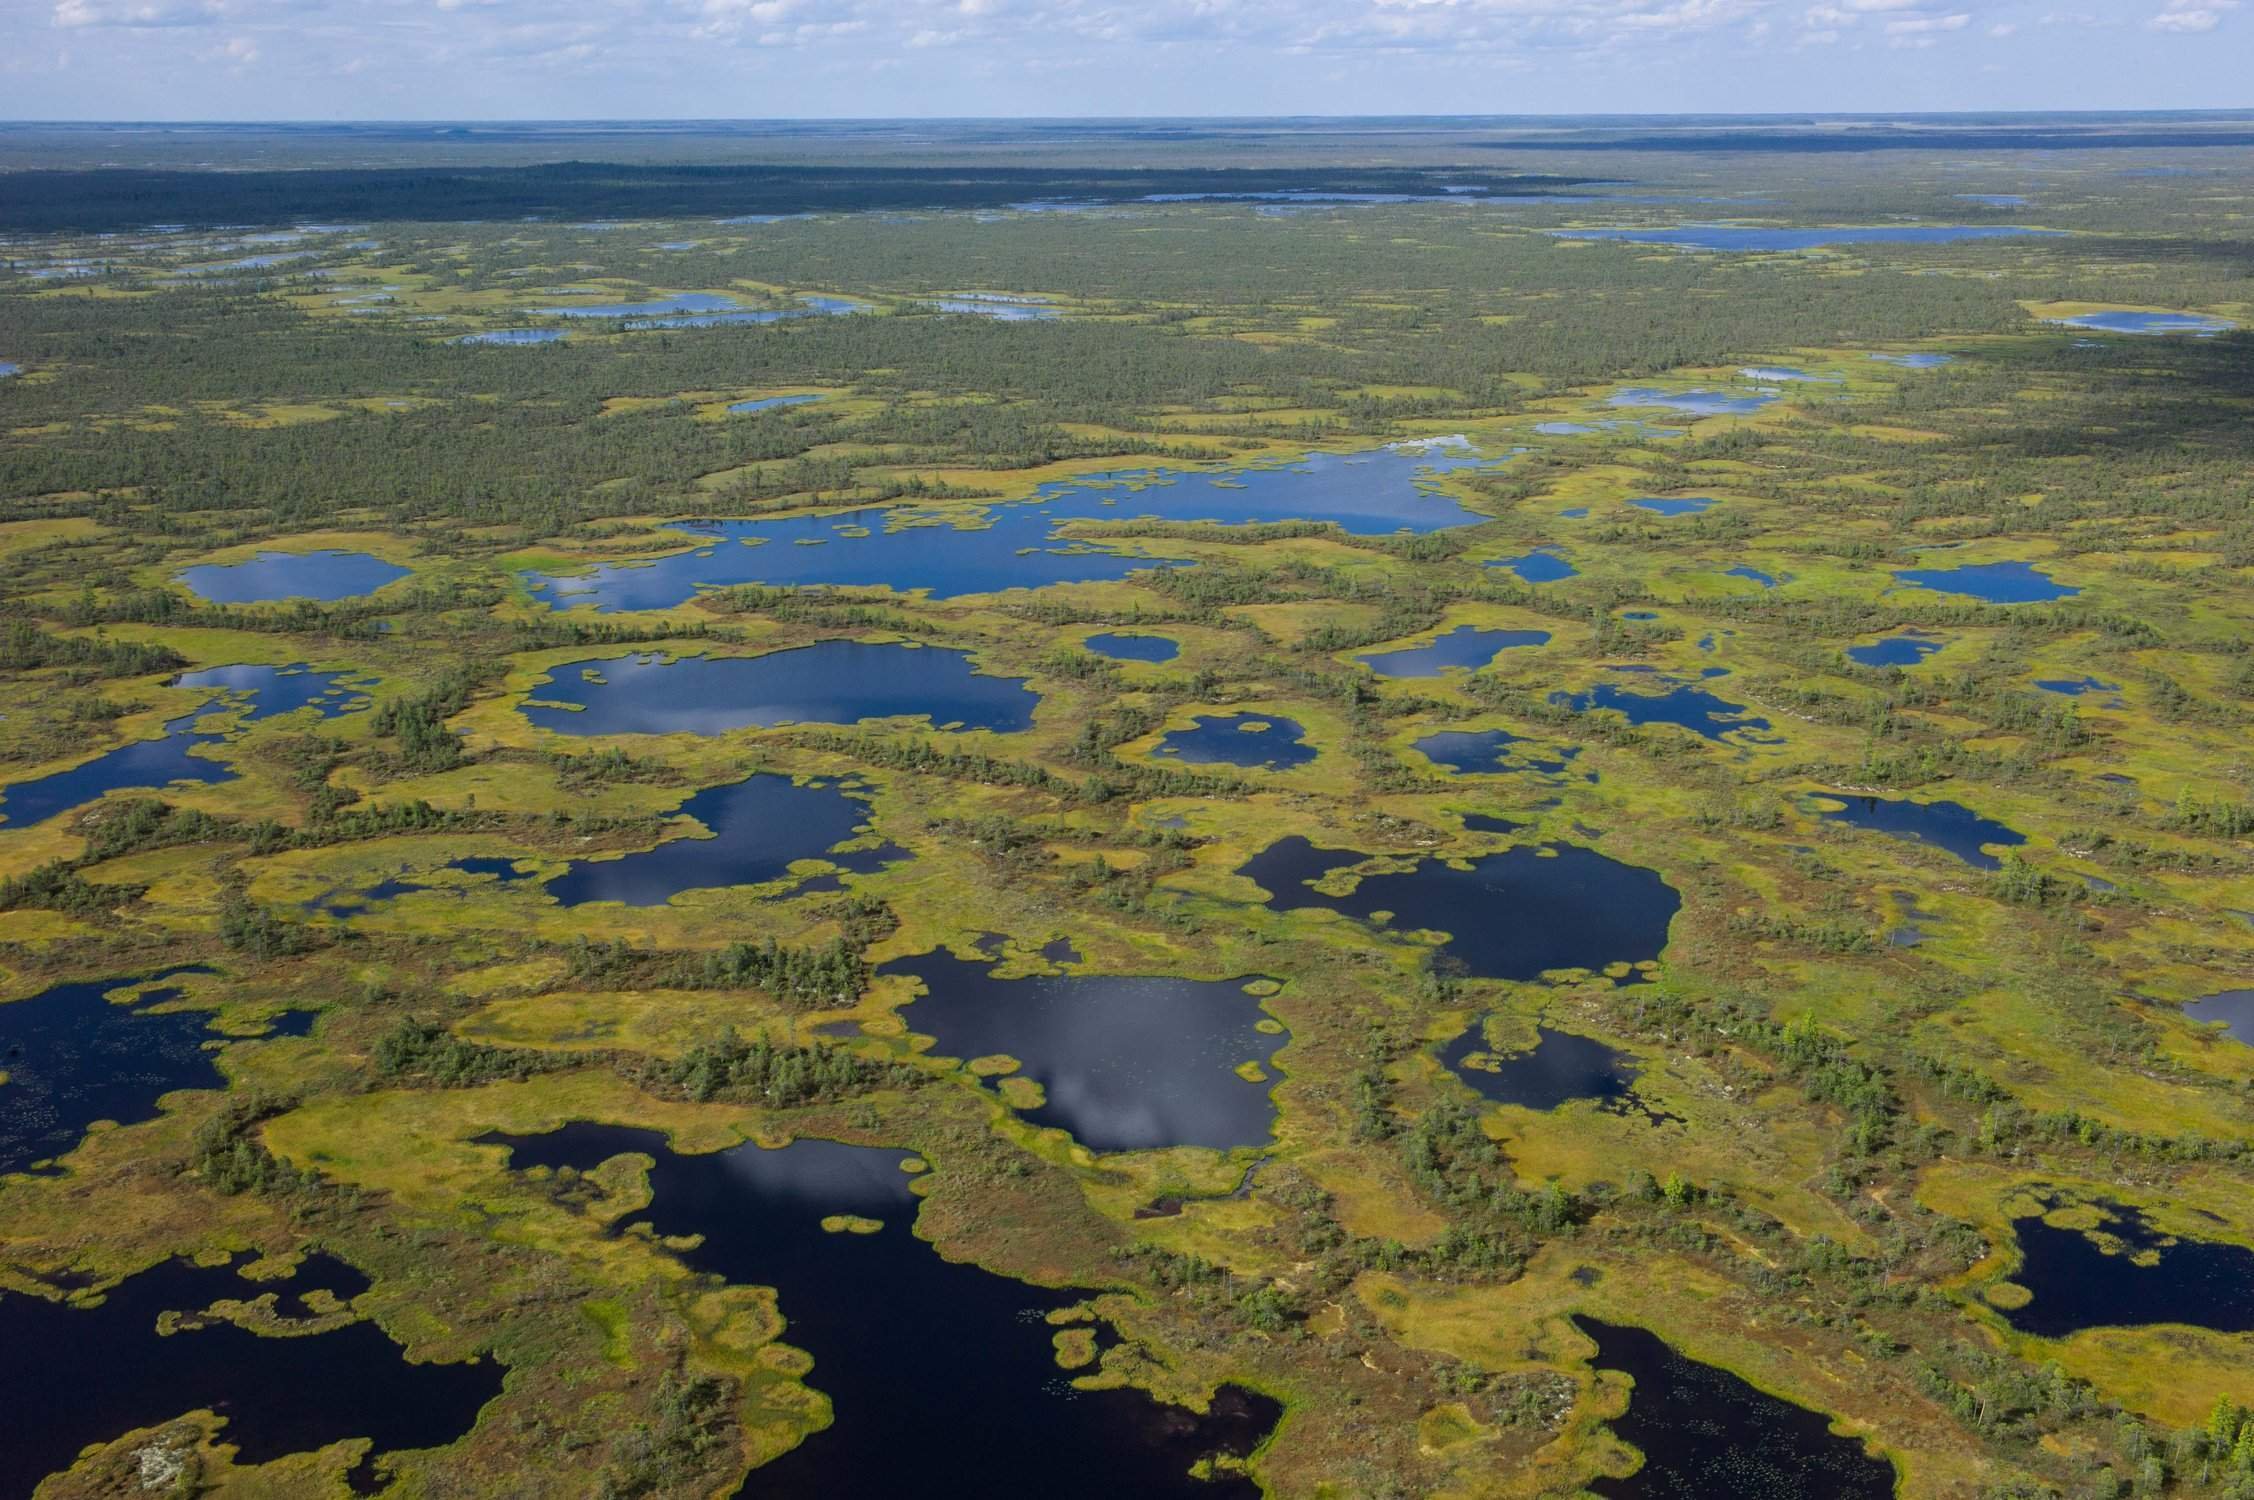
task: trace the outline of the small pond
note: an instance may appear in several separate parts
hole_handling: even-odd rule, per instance
[[[1778,397],[1769,393],[1738,394],[1706,388],[1672,391],[1650,387],[1631,387],[1620,390],[1607,398],[1607,404],[1616,407],[1665,408],[1702,416],[1751,414],[1774,402]]]
[[[366,1280],[342,1262],[312,1254],[288,1281],[247,1280],[232,1266],[199,1267],[186,1260],[171,1260],[107,1289],[100,1306],[83,1308],[0,1291],[0,1348],[38,1351],[37,1359],[10,1359],[0,1371],[0,1399],[8,1413],[9,1442],[0,1445],[0,1494],[28,1495],[43,1477],[70,1467],[83,1447],[172,1420],[196,1409],[211,1409],[226,1421],[220,1440],[236,1447],[236,1463],[254,1466],[351,1438],[372,1439],[371,1455],[446,1445],[470,1431],[481,1408],[501,1391],[504,1370],[490,1358],[474,1363],[411,1363],[375,1322],[357,1321],[321,1333],[262,1337],[221,1318],[190,1319],[169,1335],[157,1331],[165,1313],[193,1315],[220,1301],[253,1301],[271,1291],[283,1318],[303,1316],[305,1291],[317,1287],[346,1300],[366,1289]],[[369,1490],[381,1464],[364,1459],[349,1478]]]
[[[1552,692],[1548,702],[1582,712],[1609,710],[1620,712],[1632,725],[1672,724],[1719,743],[1732,734],[1749,743],[1777,743],[1769,721],[1686,680],[1648,672],[1639,674],[1657,686],[1659,691],[1645,691],[1604,682],[1580,693]]]
[[[1625,1479],[1599,1478],[1587,1484],[1591,1494],[1614,1500],[1891,1500],[1897,1477],[1889,1462],[1869,1456],[1860,1440],[1833,1434],[1828,1416],[1768,1394],[1724,1369],[1689,1359],[1649,1330],[1574,1314],[1574,1325],[1597,1344],[1595,1368],[1625,1372],[1633,1383],[1627,1411],[1609,1424],[1616,1435],[1643,1455],[1639,1469]]]
[[[1646,497],[1630,500],[1632,506],[1666,517],[1702,514],[1720,502],[1716,497]]]
[[[1737,565],[1724,570],[1724,576],[1742,579],[1752,582],[1764,590],[1777,588],[1790,579],[1744,565]]]
[[[1502,650],[1543,646],[1551,639],[1550,632],[1533,630],[1484,629],[1463,624],[1423,645],[1358,655],[1355,659],[1381,676],[1392,678],[1432,678],[1450,670],[1476,670],[1491,663]]]
[[[1793,367],[1765,365],[1742,367],[1738,372],[1741,377],[1761,383],[1798,383],[1831,384],[1842,383],[1843,377],[1835,375],[1820,375]]]
[[[1528,585],[1561,581],[1578,575],[1578,569],[1554,550],[1547,548],[1537,548],[1516,557],[1491,561],[1486,566],[1510,571]]]
[[[1296,721],[1279,715],[1244,714],[1193,714],[1191,726],[1168,731],[1152,753],[1192,765],[1224,764],[1241,767],[1280,771],[1315,760],[1316,748],[1304,742],[1304,727]]]
[[[769,410],[782,409],[816,403],[827,399],[825,395],[818,393],[801,393],[746,400],[729,404],[726,409],[730,415],[746,415]]]
[[[1946,639],[1914,631],[1907,631],[1875,641],[1847,648],[1845,654],[1852,662],[1869,667],[1908,667],[1917,665],[1927,657],[1943,649],[1947,643]]]
[[[2026,844],[2025,836],[1994,820],[1986,818],[1953,801],[1918,802],[1909,799],[1845,793],[1823,793],[1824,800],[1837,800],[1842,806],[1822,809],[1822,817],[1909,841],[1924,843],[1944,850],[1975,868],[1992,871],[2002,868],[2000,860],[1985,852],[1984,846],[2015,847]]]
[[[1522,737],[1501,729],[1469,731],[1440,731],[1416,740],[1411,747],[1434,763],[1460,775],[1489,774],[1559,774],[1567,770],[1569,762],[1580,754],[1579,746],[1561,747],[1552,755]]]
[[[1428,931],[1449,934],[1439,947],[1439,958],[1473,977],[1528,981],[1554,969],[1602,970],[1611,964],[1657,960],[1681,897],[1655,873],[1574,845],[1521,846],[1457,862],[1422,858],[1410,870],[1363,874],[1344,895],[1325,892],[1313,884],[1372,858],[1355,850],[1322,848],[1295,834],[1273,843],[1234,872],[1270,893],[1266,904],[1276,911],[1329,910],[1397,933]]]
[[[1869,353],[1868,359],[1908,369],[1929,369],[1941,367],[1954,361],[1954,355],[1927,352],[1887,353]]]
[[[2093,694],[2118,695],[2122,690],[2120,684],[2105,682],[2092,676],[2086,675],[2077,679],[2035,679],[2034,684],[2038,689],[2055,694],[2079,698]]]
[[[908,855],[893,844],[841,853],[837,846],[858,840],[868,831],[869,806],[832,783],[794,783],[788,775],[756,774],[740,782],[705,789],[689,799],[673,815],[703,825],[705,835],[672,837],[653,848],[610,859],[577,861],[545,887],[566,908],[604,901],[640,907],[663,905],[674,896],[690,890],[759,885],[790,879],[795,861],[824,860],[841,873],[869,873]],[[793,895],[840,888],[837,872],[795,884]]]
[[[999,979],[991,975],[992,960],[964,960],[939,952],[886,963],[878,973],[914,975],[927,990],[900,1013],[911,1031],[936,1038],[935,1053],[966,1060],[1007,1055],[1023,1065],[1015,1075],[1039,1084],[1045,1102],[1020,1112],[1034,1125],[1062,1127],[1091,1151],[1125,1151],[1190,1146],[1222,1150],[1263,1145],[1271,1140],[1273,1056],[1289,1038],[1278,1029],[1260,1030],[1265,1015],[1246,978],[1218,981],[1078,974]],[[1248,1078],[1241,1071],[1249,1063],[1267,1078]]]
[[[1663,1117],[1644,1104],[1633,1091],[1639,1069],[1621,1052],[1591,1038],[1537,1025],[1537,1044],[1530,1050],[1504,1054],[1490,1049],[1484,1021],[1477,1019],[1441,1050],[1440,1061],[1480,1095],[1491,1102],[1547,1112],[1577,1100],[1591,1101],[1608,1112],[1643,1115],[1655,1122]]]
[[[753,657],[665,657],[656,653],[579,660],[554,667],[519,709],[536,726],[572,735],[687,733],[705,735],[799,723],[846,724],[872,719],[929,717],[935,727],[1015,731],[1030,727],[1037,698],[1022,679],[977,674],[967,652],[943,648],[828,641]]]
[[[410,570],[361,551],[321,550],[301,553],[263,551],[250,561],[227,565],[211,564],[188,567],[174,577],[200,598],[219,604],[259,603],[301,598],[324,602],[363,597],[408,575]]]
[[[1036,296],[966,293],[935,299],[929,304],[940,312],[983,317],[1003,322],[1044,321],[1060,318],[1061,310]]]
[[[2105,1247],[2077,1228],[2057,1228],[2032,1214],[2011,1220],[2024,1261],[2010,1279],[2032,1294],[2024,1306],[2003,1311],[2007,1321],[2021,1332],[2044,1338],[2063,1338],[2088,1328],[2181,1324],[2229,1333],[2254,1332],[2254,1250],[2228,1242],[2177,1238],[2155,1230],[2138,1210],[2116,1202],[2090,1204],[2106,1216],[2100,1232],[2117,1243]]]
[[[2066,326],[2132,335],[2192,334],[2196,336],[2210,336],[2235,329],[2238,325],[2229,319],[2177,312],[2123,311],[2102,311],[2087,314],[2049,319],[2045,321]]]
[[[1130,1389],[1078,1391],[1057,1363],[1046,1313],[1078,1304],[1085,1293],[1028,1285],[940,1255],[912,1231],[919,1203],[901,1151],[806,1139],[773,1151],[751,1144],[704,1155],[675,1153],[660,1132],[581,1123],[542,1136],[485,1138],[510,1148],[512,1167],[588,1170],[621,1153],[651,1157],[649,1208],[628,1217],[663,1237],[702,1236],[678,1255],[690,1267],[733,1284],[776,1287],[787,1342],[812,1354],[808,1383],[832,1399],[834,1423],[752,1474],[739,1493],[762,1500],[811,1500],[929,1493],[935,1453],[957,1474],[1069,1473],[1072,1493],[1102,1500],[1258,1500],[1259,1488],[1240,1476],[1193,1480],[1191,1466],[1216,1453],[1249,1456],[1281,1416],[1280,1405],[1262,1396],[1223,1387],[1203,1417]],[[872,1233],[828,1232],[821,1221],[845,1214],[880,1225]]]
[[[2078,595],[2079,588],[2057,583],[2032,565],[2022,562],[2000,562],[1931,569],[1897,570],[1893,575],[1899,583],[1946,593],[1966,595],[1990,603],[2005,604],[2050,601]]]
[[[456,345],[479,346],[506,346],[539,345],[562,341],[567,336],[563,330],[549,329],[507,329],[485,331],[457,336],[448,341]]]
[[[1175,640],[1166,636],[1111,632],[1090,636],[1083,641],[1083,648],[1095,654],[1112,660],[1147,663],[1163,663],[1176,659],[1180,653],[1180,644]]]

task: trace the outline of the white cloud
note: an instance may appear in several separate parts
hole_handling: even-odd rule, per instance
[[[2225,13],[2236,8],[2237,0],[2168,0],[2162,10],[2147,21],[2148,28],[2158,31],[2180,34],[2199,34],[2214,30],[2220,23]]]

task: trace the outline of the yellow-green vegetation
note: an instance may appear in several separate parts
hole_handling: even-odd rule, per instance
[[[84,1437],[42,1496],[111,1494],[147,1472],[234,1496],[331,1494],[374,1471],[392,1495],[712,1495],[864,1432],[866,1386],[793,1286],[712,1271],[785,1195],[753,1171],[858,1147],[854,1190],[797,1183],[818,1255],[1002,1277],[1036,1311],[930,1357],[971,1385],[989,1341],[1028,1340],[1043,1382],[994,1401],[1038,1414],[1053,1382],[1182,1407],[1180,1427],[1247,1434],[1183,1459],[1233,1497],[1632,1495],[1643,1455],[1622,1435],[1668,1394],[1603,1362],[1587,1321],[1631,1325],[1828,1425],[1832,1447],[1920,1500],[2254,1493],[2254,1276],[2197,1285],[2185,1264],[2254,1267],[2254,1017],[2184,1004],[2254,985],[2254,596],[2248,336],[2077,341],[2047,317],[2254,306],[2242,255],[2143,179],[2061,167],[2059,237],[1736,257],[1553,239],[1588,206],[1513,217],[1410,202],[1278,215],[1231,203],[1139,205],[1133,217],[943,212],[744,223],[385,223],[377,250],[320,249],[323,280],[182,277],[221,254],[202,230],[73,287],[0,286],[1,352],[38,369],[0,394],[0,1307],[92,1305],[183,1258],[249,1270],[201,1315],[263,1340],[370,1326],[414,1365],[506,1369],[445,1440],[359,1470],[366,1433],[254,1464],[209,1396]],[[951,710],[829,723],[830,681],[798,682],[752,726],[714,721],[737,702],[676,700],[670,732],[567,733],[643,659],[779,668],[831,641],[916,648],[888,688],[920,703],[950,661],[1030,689],[1025,728],[984,728]],[[558,607],[542,580],[807,546],[962,542],[1049,486],[1125,471],[1103,509],[940,587],[687,585],[652,608]],[[916,963],[941,955],[1047,996],[1066,977],[1232,981],[1248,1013],[1226,1044],[1159,1035],[1147,1055],[1081,1057],[1069,1015],[951,1051]],[[412,570],[367,596],[213,605],[178,581],[183,568],[330,550]],[[8,1108],[85,1027],[132,1024],[190,1029],[143,1099],[111,1072],[73,1078],[49,1142]],[[1314,451],[1349,456],[1298,519],[1145,518],[1181,470],[1226,500]],[[836,294],[868,311],[703,330],[541,316],[565,298],[636,304],[696,290],[772,313]],[[689,804],[754,776],[846,810],[835,830],[716,825]],[[1094,1126],[1163,1121],[1191,1089],[1273,1110],[1264,1128],[1103,1150]],[[1952,172],[1916,153],[1852,171],[1891,219],[1946,213]],[[286,714],[182,674],[303,663],[349,691]],[[1547,636],[1429,676],[1378,676],[1360,658],[1430,646],[1465,628]],[[1269,768],[1166,754],[1169,738],[1216,718],[1313,753]],[[736,1208],[685,1227],[663,1186],[720,1160],[742,1168]],[[1781,224],[1837,219],[1797,166],[1745,162]],[[1043,295],[1059,317],[1016,325],[929,310],[962,287]],[[1054,552],[1169,565],[1031,588]],[[313,1255],[350,1266],[366,1290],[289,1299]],[[1464,508],[1460,526],[1354,519],[1373,500]],[[1109,661],[1089,642],[1114,633],[1171,640],[1167,661]],[[682,527],[726,517],[804,525],[757,545]],[[723,873],[649,892],[628,879],[694,853]],[[2031,1225],[2071,1238],[2083,1279],[2047,1275]],[[517,327],[567,331],[537,350],[449,342]],[[193,783],[146,774],[179,734],[195,736]],[[50,1022],[56,987],[93,981],[101,1010]],[[1502,566],[1538,553],[1566,567],[1536,583]],[[1637,387],[1730,409],[1621,403]]]

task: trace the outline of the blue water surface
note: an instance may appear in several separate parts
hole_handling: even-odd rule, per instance
[[[770,520],[679,523],[675,529],[706,539],[705,546],[654,560],[608,565],[571,575],[527,574],[527,587],[559,609],[590,605],[600,612],[669,608],[691,599],[700,588],[737,585],[886,587],[944,598],[1077,581],[1117,580],[1137,571],[1180,563],[1122,552],[1100,540],[1076,540],[1061,534],[1065,524],[1150,520],[1231,525],[1293,520],[1328,522],[1359,536],[1434,531],[1488,520],[1432,488],[1432,476],[1485,461],[1451,452],[1384,448],[1351,454],[1312,453],[1286,464],[1212,471],[1118,471],[1042,485],[1030,500],[978,508],[903,505]]]
[[[1967,240],[2059,235],[2062,231],[2006,226],[1844,226],[1814,229],[1797,229],[1720,225],[1689,225],[1666,229],[1599,229],[1546,231],[1562,238],[1664,245],[1719,252],[1755,252],[1800,251],[1840,244],[1936,244]]]
[[[551,668],[549,679],[534,688],[519,710],[537,727],[571,735],[688,733],[703,735],[797,723],[848,724],[868,719],[926,716],[938,727],[1015,731],[1030,727],[1037,698],[1022,679],[976,674],[967,652],[940,648],[834,640],[754,657],[665,657],[656,653],[579,660]]]
[[[2032,565],[2020,561],[1983,564],[1970,564],[1949,568],[1898,570],[1893,575],[1898,582],[1946,593],[1960,594],[1999,604],[2051,601],[2079,594],[2080,588],[2057,583]]]
[[[327,549],[301,553],[263,551],[250,561],[234,564],[204,564],[183,569],[174,578],[206,601],[223,604],[272,602],[296,598],[327,602],[365,596],[408,575],[411,570],[366,553]]]
[[[1189,727],[1169,731],[1152,753],[1195,765],[1219,764],[1279,771],[1314,760],[1317,750],[1304,742],[1304,727],[1295,720],[1276,715],[1250,714],[1195,714]]]
[[[1113,633],[1091,635],[1081,644],[1090,652],[1114,660],[1148,663],[1163,663],[1176,659],[1180,652],[1180,644],[1172,638],[1157,635]]]
[[[1380,675],[1392,678],[1430,678],[1452,669],[1477,669],[1488,664],[1504,649],[1545,646],[1551,638],[1547,631],[1488,629],[1463,624],[1423,645],[1360,655],[1355,659]]]
[[[172,680],[171,687],[212,692],[215,701],[164,723],[159,737],[126,744],[66,770],[0,788],[0,823],[30,825],[88,804],[114,790],[159,790],[176,783],[213,784],[234,780],[238,774],[229,764],[196,751],[233,739],[233,731],[198,731],[195,726],[216,711],[236,709],[240,725],[311,707],[318,717],[331,717],[363,702],[356,690],[343,685],[352,673],[314,672],[301,663],[286,667],[237,665],[187,672]]]

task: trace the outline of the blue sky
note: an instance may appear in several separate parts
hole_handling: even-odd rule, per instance
[[[1620,112],[2224,107],[2254,105],[2254,10],[2242,0],[0,0],[0,114],[19,119],[667,118]]]

